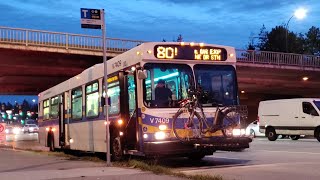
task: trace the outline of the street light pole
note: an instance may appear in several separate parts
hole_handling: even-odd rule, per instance
[[[300,9],[295,10],[294,14],[292,15],[286,24],[286,28],[285,26],[286,31],[285,42],[286,40],[285,44],[286,42],[286,52],[288,52],[288,33],[289,29],[288,28],[290,20],[295,16],[298,19],[302,19],[306,16],[307,10],[303,8],[298,8]]]
[[[293,14],[289,19],[287,23],[286,24],[286,28],[285,26],[286,32],[285,37],[286,49],[287,54],[288,52],[288,30],[289,32],[288,26],[290,21],[294,16]]]

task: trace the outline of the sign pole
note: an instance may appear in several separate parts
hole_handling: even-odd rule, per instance
[[[104,9],[101,10],[102,24],[102,33],[103,49],[103,53],[104,71],[104,76],[105,94],[105,103],[106,109],[105,107],[106,123],[106,151],[107,166],[111,166],[110,155],[110,133],[109,126],[110,124],[108,116],[108,105],[109,107],[108,101],[108,97],[107,93],[108,91],[107,72],[107,65],[106,46],[106,33],[105,20],[105,16]]]

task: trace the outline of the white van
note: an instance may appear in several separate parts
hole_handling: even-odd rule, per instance
[[[296,140],[300,138],[300,135],[311,135],[315,137],[320,143],[320,99],[310,98],[301,98],[297,99],[284,99],[278,100],[260,101],[258,111],[258,116],[260,123],[260,132],[264,133],[270,141],[275,141],[279,135],[290,135],[291,139]]]

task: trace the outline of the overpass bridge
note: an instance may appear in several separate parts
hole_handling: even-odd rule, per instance
[[[100,36],[92,36],[76,34],[4,27],[0,27],[0,94],[36,94],[81,72],[85,69],[97,63],[102,63],[102,40]],[[237,49],[237,72],[239,83],[239,90],[245,92],[240,95],[241,102],[256,108],[259,101],[265,99],[271,99],[281,97],[306,97],[319,96],[320,78],[320,57],[297,54],[260,51],[250,51]],[[124,52],[144,42],[144,41],[110,38],[106,38],[107,46],[107,53],[109,58]],[[304,76],[309,77],[308,81],[301,80]],[[255,109],[251,114],[256,114]]]

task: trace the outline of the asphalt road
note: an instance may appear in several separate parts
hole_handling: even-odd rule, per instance
[[[240,180],[275,180],[282,179],[299,180],[303,179],[314,180],[318,180],[320,176],[319,165],[320,167],[320,142],[314,139],[300,139],[296,141],[288,139],[279,139],[275,142],[271,142],[264,138],[255,138],[250,148],[240,152],[225,152],[219,151],[210,156],[206,156],[202,161],[191,161],[186,158],[182,158],[162,159],[158,161],[159,165],[167,166],[178,172],[182,172],[187,174],[216,175],[221,175],[227,180],[231,179]],[[0,179],[10,178],[17,179],[46,179],[44,177],[68,179],[99,179],[112,178],[121,179],[120,176],[124,179],[135,177],[139,180],[153,175],[149,174],[144,174],[144,172],[119,169],[105,169],[104,164],[89,162],[72,161],[61,158],[37,155],[30,152],[6,150],[6,151],[0,149],[0,160],[6,163],[0,163]],[[17,141],[16,144],[27,145],[37,144],[37,141]],[[22,134],[18,139],[26,139],[36,135]],[[164,177],[156,176],[156,179]],[[171,177],[165,177],[170,179]]]
[[[189,174],[208,174],[213,175],[217,174],[222,175],[225,179],[248,180],[275,180],[282,179],[299,180],[303,179],[314,180],[318,180],[320,176],[319,165],[320,167],[320,142],[314,139],[302,139],[295,141],[288,139],[279,139],[275,142],[271,142],[264,138],[256,138],[251,145],[251,147],[241,152],[216,152],[211,156],[207,156],[200,162],[189,162],[185,159],[180,159],[172,163],[165,162],[163,163],[177,170]]]

